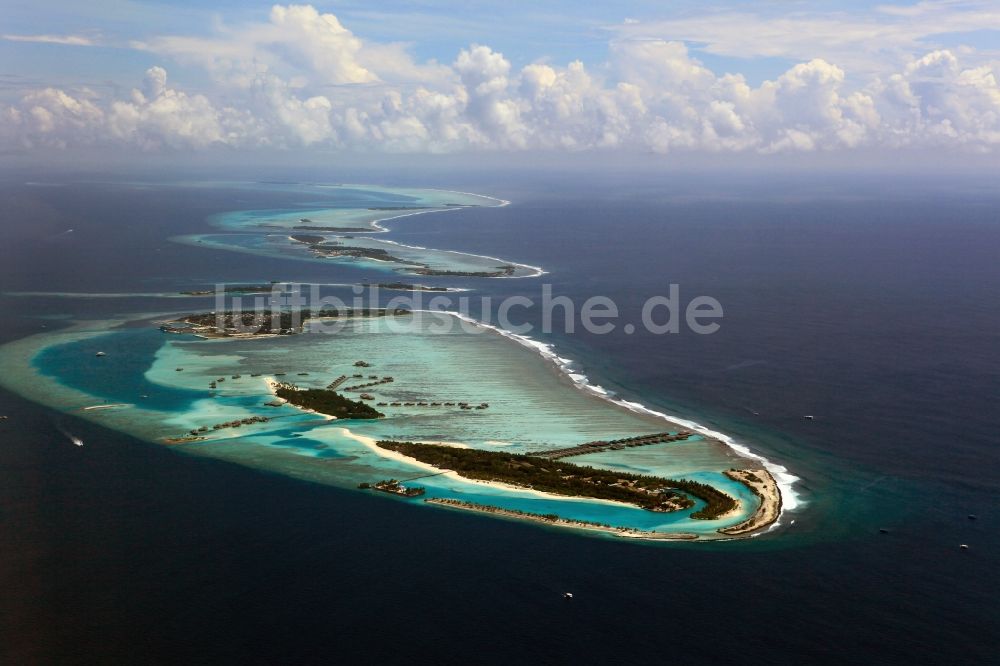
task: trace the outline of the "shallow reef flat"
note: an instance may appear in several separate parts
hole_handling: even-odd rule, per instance
[[[303,197],[301,204],[292,208],[239,210],[214,215],[207,221],[221,233],[184,235],[173,238],[176,243],[289,259],[329,262],[346,262],[362,268],[425,276],[443,275],[469,277],[531,277],[544,273],[540,268],[489,256],[400,244],[387,238],[373,238],[374,234],[385,234],[391,230],[382,224],[390,220],[428,213],[442,213],[476,207],[497,207],[507,205],[507,201],[482,195],[444,190],[346,185],[298,185],[291,189]]]
[[[221,233],[217,234],[196,234],[173,237],[174,241],[198,247],[239,252],[264,256],[327,263],[348,263],[361,268],[406,275],[480,277],[531,277],[543,274],[540,268],[492,257],[461,252],[403,245],[387,239],[350,237],[327,234],[274,234]]]
[[[335,231],[378,232],[387,230],[380,222],[417,214],[473,207],[492,207],[506,205],[506,201],[482,195],[433,189],[379,187],[366,185],[316,185],[303,193],[310,197],[295,209],[258,209],[227,212],[210,218],[210,223],[219,228],[234,231],[273,231],[277,229],[288,231]]]
[[[680,534],[723,539],[718,529],[742,525],[757,513],[763,496],[726,470],[760,467],[760,460],[748,458],[718,437],[640,410],[630,409],[582,388],[569,374],[540,356],[535,348],[446,313],[415,313],[407,316],[355,317],[310,321],[300,334],[269,337],[200,339],[191,335],[162,333],[156,325],[166,318],[137,321],[81,322],[65,331],[37,335],[0,347],[1,383],[31,399],[151,441],[185,451],[345,488],[389,478],[424,487],[423,498],[399,499],[429,506],[448,506],[422,500],[445,500],[498,508],[497,516],[536,515],[561,517],[560,528],[598,524],[658,535]],[[373,446],[376,440],[399,439],[532,455],[590,442],[664,433],[689,432],[684,439],[573,456],[566,461],[602,469],[706,483],[740,501],[738,509],[717,520],[690,519],[703,503],[682,511],[652,512],[619,502],[544,494],[525,488],[461,478]],[[273,395],[277,381],[318,390],[334,385],[343,396],[366,402],[386,416],[374,420],[336,420],[283,403]],[[591,534],[624,536],[620,530],[588,530]]]

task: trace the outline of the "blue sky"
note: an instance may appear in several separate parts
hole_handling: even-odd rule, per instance
[[[310,3],[320,11],[333,13],[354,32],[369,39],[386,42],[407,42],[416,59],[452,60],[459,49],[471,43],[487,43],[518,66],[539,60],[599,62],[607,57],[609,39],[616,38],[618,26],[631,19],[647,25],[667,21],[688,21],[728,14],[751,14],[763,21],[803,16],[835,23],[889,23],[898,19],[884,10],[940,4],[949,15],[958,16],[992,4],[988,2],[909,3],[846,1],[773,1],[712,3],[681,1],[580,2],[553,0],[543,3],[472,0],[468,2],[388,0],[373,2],[345,0]],[[69,54],[57,45],[34,46],[23,43],[0,42],[0,58],[6,63],[15,63],[21,74],[48,81],[89,74],[92,80],[114,80],[126,85],[129,72],[155,64],[155,57],[123,52],[115,46],[161,34],[209,35],[215,25],[265,21],[274,2],[223,1],[116,0],[96,3],[8,0],[0,24],[3,34],[28,35],[84,35],[112,47]],[[776,76],[793,64],[796,58],[714,53],[704,48],[706,42],[688,38],[692,52],[717,73],[740,72],[753,82]],[[992,58],[1000,58],[1000,24],[977,29],[917,36],[927,49],[972,47]],[[670,39],[681,39],[666,30],[652,33]]]
[[[80,137],[54,135],[74,125],[93,131],[85,140],[165,144],[236,142],[241,146],[378,144],[390,150],[546,149],[623,148],[669,152],[673,150],[780,151],[940,143],[983,151],[1000,142],[1000,95],[996,83],[1000,53],[1000,2],[977,0],[925,0],[921,2],[617,2],[613,3],[411,0],[314,2],[303,8],[279,6],[280,21],[271,2],[114,0],[96,3],[7,0],[0,24],[0,100],[9,107],[7,135],[29,136],[23,145],[74,144]],[[170,112],[132,94],[164,72],[168,84],[147,89],[170,98],[180,115],[197,108],[217,119],[197,137],[153,136],[168,129],[162,117]],[[270,143],[262,137],[276,128],[282,136]]]

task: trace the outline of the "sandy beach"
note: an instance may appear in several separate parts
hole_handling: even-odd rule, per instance
[[[433,473],[465,483],[477,484],[502,490],[520,493],[531,496],[551,500],[593,503],[621,507],[640,508],[632,504],[605,499],[576,497],[547,493],[501,482],[467,478],[452,470],[443,470],[428,463],[422,462],[397,452],[379,447],[374,438],[361,435],[352,432],[346,428],[340,428],[342,434],[364,445],[374,453],[384,458],[408,464]],[[432,444],[439,444],[461,448],[472,448],[465,444],[453,443],[442,444],[436,441]]]
[[[759,508],[750,518],[734,526],[717,530],[722,534],[736,536],[758,531],[774,523],[780,515],[782,503],[780,490],[773,476],[765,469],[749,469],[745,470],[729,470],[725,472],[726,476],[742,483],[751,488],[761,501]]]

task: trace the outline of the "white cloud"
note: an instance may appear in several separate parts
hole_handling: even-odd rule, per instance
[[[39,43],[79,46],[94,46],[98,43],[92,38],[80,35],[58,35],[46,34],[30,35],[2,34],[0,39],[8,41],[20,42]]]
[[[334,17],[307,6],[274,7],[266,22],[219,29],[213,38],[166,37],[149,40],[141,48],[205,68],[219,84],[212,93],[193,94],[172,87],[164,67],[150,68],[141,87],[122,98],[103,98],[88,90],[37,89],[0,111],[0,143],[30,148],[104,144],[178,150],[223,146],[273,149],[320,146],[337,149],[430,152],[477,150],[583,150],[600,148],[663,153],[691,151],[764,153],[842,150],[861,148],[942,147],[985,152],[1000,143],[1000,87],[995,69],[988,64],[963,65],[963,53],[940,48],[911,58],[894,70],[856,82],[845,65],[826,58],[808,58],[755,87],[739,74],[718,75],[696,59],[682,42],[659,39],[617,39],[611,43],[609,62],[589,67],[579,60],[561,66],[546,62],[515,68],[506,56],[484,44],[461,49],[450,65],[416,62],[401,45],[372,43],[355,35]]]
[[[414,80],[438,80],[449,74],[449,70],[434,63],[419,65],[412,60],[402,45],[365,42],[343,26],[335,15],[320,12],[310,5],[274,5],[267,22],[230,26],[220,25],[211,37],[163,36],[131,44],[135,48],[204,67],[222,83],[239,87],[250,87],[259,73],[268,72],[283,76],[299,75],[302,84],[314,87]]]
[[[946,36],[978,31],[1000,31],[1000,8],[994,0],[926,1],[910,6],[881,6],[872,11],[831,12],[810,11],[807,3],[797,8],[779,7],[777,15],[767,13],[768,5],[762,3],[759,11],[706,12],[683,18],[607,26],[610,32],[622,39],[660,39],[679,40],[698,45],[699,50],[718,56],[741,58],[773,57],[794,60],[808,60],[819,58],[834,62],[856,74],[888,71],[908,60],[913,53],[927,51],[940,45],[934,42]]]

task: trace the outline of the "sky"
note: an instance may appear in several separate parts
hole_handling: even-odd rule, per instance
[[[996,0],[924,0],[920,2],[813,1],[705,2],[624,1],[615,3],[411,0],[342,0],[298,5],[229,0],[108,0],[86,4],[72,0],[5,0],[0,22],[0,155],[49,155],[96,148],[141,156],[159,153],[184,155],[223,150],[233,153],[498,154],[609,152],[689,159],[705,156],[935,154],[990,156],[1000,150],[1000,3]]]

